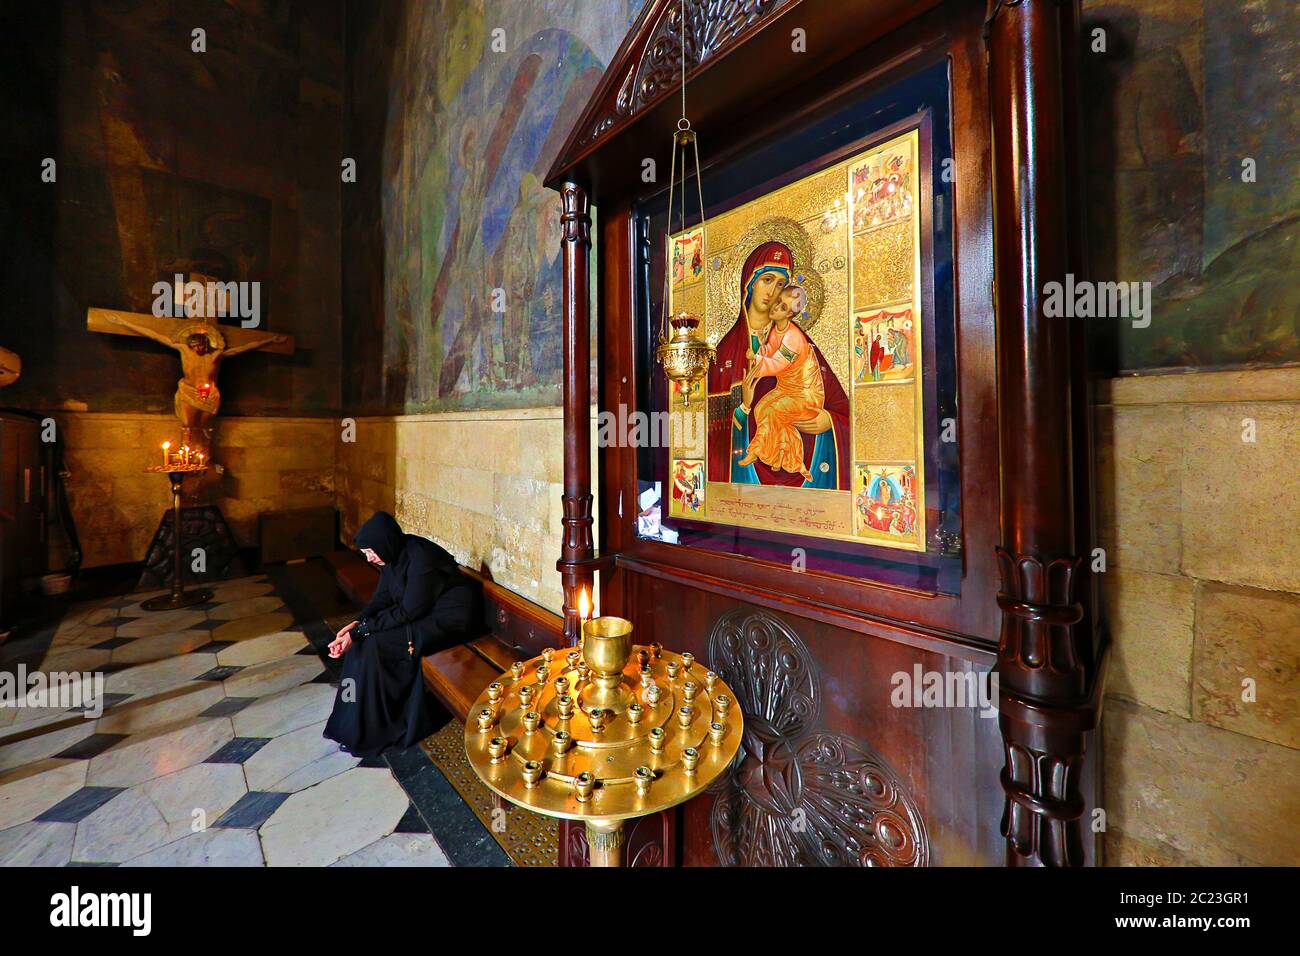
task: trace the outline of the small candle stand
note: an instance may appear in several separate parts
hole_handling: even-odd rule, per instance
[[[181,537],[182,501],[182,484],[186,475],[204,473],[207,468],[207,462],[204,455],[184,446],[178,452],[170,453],[170,442],[164,442],[162,446],[163,464],[146,467],[146,473],[166,473],[169,477],[173,499],[173,579],[170,592],[141,602],[141,608],[151,611],[179,609],[206,602],[212,599],[214,593],[209,589],[185,590],[183,586]]]
[[[668,652],[659,645],[633,646],[631,622],[615,617],[603,617],[583,623],[583,645],[563,656],[549,648],[529,661],[518,663],[486,688],[471,708],[465,730],[466,752],[475,772],[494,793],[516,805],[547,816],[585,822],[592,866],[621,866],[624,822],[673,807],[700,793],[722,774],[737,754],[743,735],[743,718],[733,694],[719,676],[697,664],[691,655]]]

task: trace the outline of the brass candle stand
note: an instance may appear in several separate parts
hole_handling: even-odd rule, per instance
[[[487,687],[472,706],[465,730],[466,753],[476,773],[493,792],[518,806],[548,816],[585,822],[592,866],[621,866],[624,821],[668,809],[695,796],[721,775],[735,757],[743,736],[743,719],[733,693],[719,677],[694,661],[692,655],[668,652],[659,645],[633,646],[631,623],[620,618],[604,617],[584,623],[582,647],[563,655],[549,648],[533,659],[519,663]]]
[[[207,464],[184,464],[177,460],[165,465],[148,466],[146,473],[166,473],[170,480],[173,499],[173,580],[170,593],[141,601],[141,608],[150,611],[180,609],[212,600],[213,591],[209,589],[185,591],[183,586],[181,537],[182,499],[182,484],[186,475],[206,472]]]

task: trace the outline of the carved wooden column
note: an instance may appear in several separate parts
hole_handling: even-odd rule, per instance
[[[562,503],[563,540],[557,567],[561,574],[564,597],[564,632],[567,646],[577,645],[579,635],[579,594],[584,586],[593,598],[593,525],[590,462],[590,356],[589,260],[591,223],[589,198],[584,188],[573,182],[565,182],[560,188],[562,198],[563,352],[564,481]]]
[[[1072,428],[1071,394],[1082,369],[1070,319],[1043,317],[1044,286],[1071,273],[1069,150],[1073,145],[1064,95],[1063,37],[1072,36],[1073,5],[1066,0],[993,0],[987,28],[991,94],[1001,483],[1001,546],[998,550],[1002,620],[998,663],[1001,729],[1006,756],[1001,782],[1006,795],[1002,825],[1010,865],[1078,866],[1085,862],[1085,798],[1081,784],[1086,736],[1096,725],[1097,667],[1084,603],[1086,570],[1081,554],[1089,545],[1075,540],[1075,496],[1086,497],[1087,488],[1076,488],[1073,464],[1085,438]]]

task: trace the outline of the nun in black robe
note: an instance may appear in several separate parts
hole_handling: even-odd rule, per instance
[[[404,748],[417,743],[436,729],[434,704],[421,677],[421,658],[478,635],[471,632],[481,619],[479,592],[472,581],[461,574],[453,556],[422,536],[404,534],[394,517],[383,511],[375,513],[359,530],[354,540],[357,548],[374,550],[384,565],[375,593],[350,631],[353,644],[344,654],[343,670],[333,710],[322,734],[340,743],[343,750],[362,757],[375,756],[390,747]]]

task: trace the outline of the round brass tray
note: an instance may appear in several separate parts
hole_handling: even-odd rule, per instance
[[[743,718],[730,687],[696,661],[654,646],[632,646],[616,685],[611,675],[602,683],[578,651],[550,651],[517,665],[482,693],[471,708],[465,730],[466,753],[476,773],[493,792],[516,805],[551,817],[609,823],[652,814],[686,801],[712,784],[735,758],[743,737]],[[566,719],[561,708],[561,691],[567,689],[573,712]],[[561,731],[571,736],[567,751],[560,752],[555,740]],[[659,689],[659,700],[652,705],[645,672]],[[592,711],[605,711],[602,729],[593,729]],[[536,728],[530,731],[524,719],[527,713],[537,714]],[[652,747],[655,729],[662,730],[662,750]],[[693,773],[687,770],[690,747],[696,752]],[[540,776],[531,787],[525,781],[525,771]],[[504,752],[493,758],[493,740]],[[634,704],[641,706],[640,720],[634,720]],[[521,700],[521,692],[532,695],[527,707]],[[580,789],[587,789],[587,800],[580,799]]]

